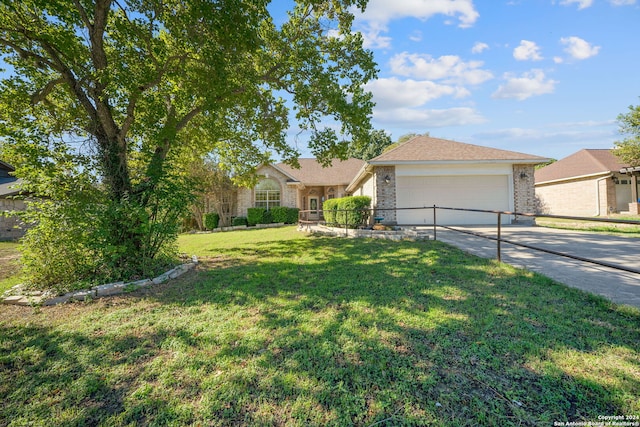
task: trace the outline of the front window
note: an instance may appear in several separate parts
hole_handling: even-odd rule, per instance
[[[255,188],[255,207],[260,207],[265,208],[268,210],[272,207],[276,206],[280,206],[280,187],[278,183],[274,180],[270,179],[265,179],[260,182]]]

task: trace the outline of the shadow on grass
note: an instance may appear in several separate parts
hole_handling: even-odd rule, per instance
[[[264,242],[238,247],[204,263],[198,272],[166,285],[120,298],[114,307],[103,301],[87,304],[77,327],[65,323],[55,327],[3,323],[0,339],[3,415],[20,414],[18,425],[58,417],[59,424],[104,424],[305,425],[534,425],[565,421],[597,421],[597,416],[638,414],[640,318],[638,312],[557,284],[546,278],[468,255],[438,242],[399,242],[312,238],[281,242]],[[11,387],[5,380],[13,376],[18,378]]]

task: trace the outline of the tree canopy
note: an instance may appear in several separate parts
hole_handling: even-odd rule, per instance
[[[625,114],[620,114],[617,118],[619,125],[619,130],[622,135],[626,135],[624,139],[615,142],[615,147],[614,152],[623,162],[628,164],[632,167],[636,167],[640,166],[640,105],[634,106],[632,105],[628,107],[629,111]]]
[[[111,218],[102,222],[102,245],[110,249],[109,254],[90,244],[83,252],[118,265],[129,265],[134,253],[153,259],[165,242],[149,243],[150,225],[163,223],[163,231],[173,219],[167,213],[187,204],[186,196],[179,163],[179,151],[188,150],[202,154],[216,150],[222,166],[240,176],[275,154],[294,164],[299,153],[285,138],[292,121],[309,135],[309,149],[322,162],[346,156],[349,143],[364,144],[370,132],[371,96],[362,86],[377,74],[371,53],[363,49],[361,35],[351,30],[353,8],[364,8],[366,0],[297,0],[283,22],[273,17],[268,0],[1,0],[0,5],[0,53],[10,68],[0,83],[0,147],[34,194],[48,197],[52,211],[39,207],[39,215],[70,215],[58,201],[71,198],[93,207],[83,218],[80,208],[72,217],[94,223],[91,213]]]
[[[391,136],[383,130],[373,130],[370,135],[367,144],[360,146],[352,145],[348,152],[349,157],[361,159],[367,161],[382,154],[385,149],[392,144]]]

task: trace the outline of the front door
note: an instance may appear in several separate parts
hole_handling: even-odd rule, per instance
[[[309,196],[309,219],[312,220],[317,220],[320,218],[318,208],[319,201],[318,197],[311,196],[310,198]]]

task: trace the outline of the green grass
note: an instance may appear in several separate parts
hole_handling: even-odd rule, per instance
[[[542,218],[536,218],[536,224],[540,226],[551,228],[597,232],[609,234],[624,235],[624,236],[637,238],[640,237],[640,225],[610,223],[594,221],[580,221],[565,219],[540,217]],[[634,221],[640,221],[640,216],[620,215],[612,215],[610,219]]]
[[[599,415],[640,415],[640,312],[558,284],[545,277],[468,255],[440,242],[393,242],[304,236],[289,228],[181,236],[182,251],[199,255],[203,261],[196,271],[166,284],[117,297],[43,308],[2,307],[0,318],[0,425],[159,425],[319,425],[389,426],[394,425],[482,426],[553,425],[554,421],[596,421]]]
[[[19,270],[20,268],[19,261],[18,244],[11,242],[0,242],[0,294],[20,282]]]

